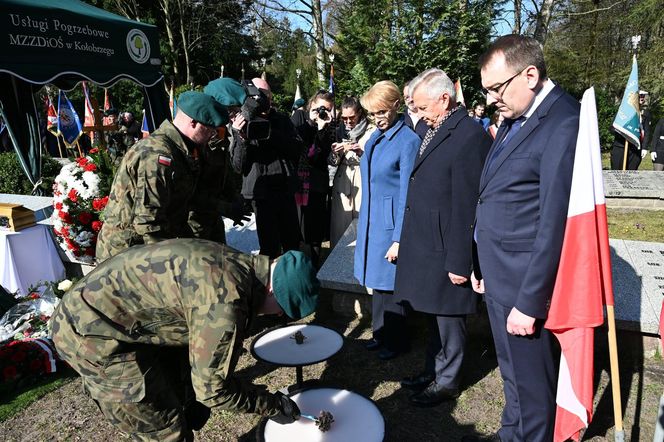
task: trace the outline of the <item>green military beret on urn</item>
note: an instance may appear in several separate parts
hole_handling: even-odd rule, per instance
[[[226,125],[229,120],[228,113],[224,107],[211,96],[197,91],[188,91],[183,93],[178,97],[177,102],[178,111],[179,109],[194,120],[211,127],[220,127]]]

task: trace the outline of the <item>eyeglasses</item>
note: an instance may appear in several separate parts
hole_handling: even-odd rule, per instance
[[[520,75],[527,67],[522,69],[511,77],[505,81],[496,86],[488,88],[482,88],[483,93],[491,96],[496,99],[501,99],[506,90],[509,86],[513,79]]]
[[[339,118],[343,121],[352,121],[356,119],[357,117],[357,115],[352,115],[354,116],[348,116],[346,117],[342,116]]]

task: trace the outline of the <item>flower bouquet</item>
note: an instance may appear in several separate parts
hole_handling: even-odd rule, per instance
[[[52,218],[55,233],[61,246],[70,257],[85,263],[92,264],[94,260],[97,236],[103,224],[101,215],[108,201],[108,196],[113,176],[110,160],[106,151],[94,148],[89,151],[87,156],[78,158],[63,167],[54,182],[53,189],[54,212]]]

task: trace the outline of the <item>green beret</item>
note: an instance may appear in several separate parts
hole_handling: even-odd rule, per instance
[[[316,270],[309,259],[304,253],[297,251],[288,251],[279,258],[273,272],[272,283],[273,292],[279,305],[290,318],[299,319],[307,316],[314,312],[317,304],[320,284],[316,276]]]
[[[220,103],[225,106],[241,106],[244,102],[247,96],[247,94],[243,86],[237,81],[228,77],[224,77],[211,81],[205,86],[204,91],[207,94],[215,98]]]
[[[298,98],[300,99],[295,100],[293,105],[292,108],[295,109],[296,109],[305,105],[305,100],[302,98]]]
[[[177,99],[177,107],[188,116],[197,121],[207,126],[214,127],[220,127],[228,124],[229,118],[227,110],[211,96],[197,91],[188,91],[181,94]]]

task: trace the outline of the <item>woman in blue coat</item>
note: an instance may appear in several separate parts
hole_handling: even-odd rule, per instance
[[[403,307],[395,303],[393,295],[396,265],[409,177],[421,140],[403,121],[398,114],[401,96],[398,87],[390,81],[379,81],[361,99],[361,103],[375,122],[377,129],[368,140],[360,164],[362,183],[362,199],[359,216],[354,265],[354,275],[362,285],[373,290],[372,303],[372,319],[373,339],[366,347],[371,350],[382,348],[379,357],[384,360],[393,358],[409,346],[404,332],[405,318]]]

